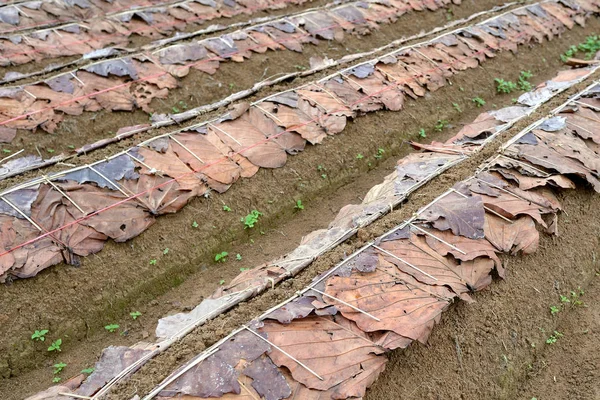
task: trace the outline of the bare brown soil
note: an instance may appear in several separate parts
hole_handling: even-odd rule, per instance
[[[580,42],[590,32],[598,31],[599,23],[593,19],[586,29],[576,28],[558,40],[528,49],[524,48],[516,55],[504,53],[481,68],[456,76],[452,85],[416,102],[409,102],[401,113],[381,112],[358,119],[341,134],[290,159],[286,167],[278,170],[261,170],[257,176],[238,183],[225,194],[194,201],[178,214],[162,218],[143,235],[125,244],[110,243],[99,255],[86,258],[80,268],[61,265],[47,270],[35,278],[16,282],[0,289],[0,355],[0,399],[15,399],[50,385],[53,364],[59,361],[69,364],[64,376],[75,374],[93,363],[102,348],[112,344],[130,344],[152,334],[156,319],[166,314],[189,309],[214,290],[221,279],[231,279],[243,267],[254,266],[292,249],[304,235],[315,229],[325,227],[341,206],[361,200],[357,197],[389,173],[396,160],[411,151],[402,141],[414,138],[420,126],[427,130],[429,139],[440,140],[453,134],[465,123],[472,121],[484,108],[475,108],[470,99],[479,95],[486,99],[488,108],[510,104],[511,96],[495,94],[493,77],[515,79],[522,68],[535,73],[534,84],[553,77],[560,65],[558,57],[569,45]],[[366,241],[388,229],[444,190],[454,181],[463,178],[495,149],[489,148],[480,156],[445,174],[414,195],[412,201],[363,232],[359,236],[323,257],[298,277],[235,309],[200,328],[145,367],[115,393],[114,398],[129,399],[135,390],[148,391],[175,366],[225,335],[232,329],[297,291],[314,276]],[[510,273],[508,279],[477,297],[478,303],[470,306],[459,305],[457,323],[464,321],[486,297],[516,280],[525,300],[531,302],[534,297],[526,288],[532,284],[545,295],[543,289],[535,284],[541,278],[550,280],[546,267],[561,274],[571,273],[570,263],[562,264],[565,271],[549,263],[560,260],[559,253],[548,253],[547,259],[509,259],[509,270],[518,271],[519,262],[531,262],[537,266],[540,276],[528,272],[535,268],[523,263],[521,281]],[[574,227],[581,225],[582,231],[595,232],[598,220],[584,217],[582,206],[596,208],[599,200],[590,193],[580,193],[563,199],[568,216],[563,215],[563,232],[557,241],[568,240],[569,256],[583,269],[584,252],[576,244],[591,246]],[[400,391],[378,385],[399,381],[393,365],[405,365],[405,355],[393,355],[385,377],[369,392],[369,396],[395,395]],[[45,352],[46,344],[35,344],[28,339],[34,329],[51,328],[49,339],[63,338],[63,352],[58,356]],[[518,304],[503,297],[490,306],[481,306],[480,325],[496,321],[489,329],[494,336],[500,325],[510,335],[504,318],[484,319],[502,302]],[[263,211],[265,216],[254,232],[243,231],[239,218],[253,209]],[[242,261],[231,260],[219,266],[211,261],[217,251],[242,254]],[[102,326],[118,322],[128,334],[121,336],[105,332]],[[438,119],[449,120],[451,129],[435,134],[433,127]],[[432,338],[432,344],[449,325],[446,321],[458,313],[450,311]],[[549,316],[549,298],[531,318]],[[558,99],[518,126],[522,127],[555,106]],[[475,360],[482,363],[489,350],[484,342]],[[295,212],[292,205],[300,198],[307,207],[301,212]],[[128,314],[132,310],[143,311],[143,317],[133,322]],[[429,369],[423,371],[435,371],[431,363],[439,358],[428,351]],[[384,161],[373,158],[380,146],[385,149]],[[565,275],[564,284],[586,285],[587,279],[578,283]],[[450,398],[466,388],[460,387],[440,398]],[[317,165],[326,167],[327,179],[322,178]],[[481,390],[487,390],[484,378],[476,385]],[[407,390],[402,397],[427,399],[411,394]],[[502,315],[513,313],[524,305],[519,304]],[[516,289],[512,286],[506,297],[516,296]],[[223,203],[232,208],[231,214],[222,210]],[[456,102],[464,112],[459,113],[451,104]],[[478,375],[486,375],[477,367],[471,367]],[[416,347],[406,353],[429,350]],[[510,383],[513,394],[520,384]],[[365,159],[357,160],[356,153],[364,153]],[[149,259],[157,259],[157,265],[149,265]],[[193,220],[201,224],[197,229],[192,227]],[[502,137],[514,134],[517,128]],[[545,247],[552,247],[546,238]],[[439,371],[449,372],[440,365]],[[465,331],[472,328],[462,324]]]
[[[157,113],[174,113],[174,107],[180,111],[215,102],[236,92],[250,88],[257,82],[277,75],[310,68],[309,58],[314,57],[326,57],[336,60],[346,55],[363,52],[386,44],[396,39],[406,37],[444,25],[453,19],[465,18],[474,13],[488,9],[505,2],[496,0],[482,0],[433,12],[427,11],[409,13],[401,17],[394,23],[382,24],[379,29],[366,36],[346,35],[343,42],[321,41],[318,46],[306,44],[302,53],[287,51],[268,52],[264,54],[253,54],[251,58],[242,63],[228,62],[223,63],[215,74],[211,75],[192,69],[188,75],[181,80],[181,87],[170,91],[168,99],[155,99],[150,105]],[[148,123],[149,115],[139,109],[133,112],[114,112],[102,111],[95,113],[84,113],[79,116],[66,116],[64,121],[54,133],[50,134],[39,129],[34,132],[20,130],[10,145],[4,145],[0,148],[16,151],[24,148],[26,154],[40,154],[47,158],[62,152],[67,154],[71,151],[69,146],[79,147],[103,138],[113,137],[119,128],[132,125]],[[251,100],[297,86],[303,82],[294,80],[261,92]],[[105,150],[111,155],[118,148],[126,148],[148,136],[143,134]],[[191,123],[203,121],[213,116],[221,114],[223,109],[189,122]],[[76,163],[88,162],[88,157],[79,157]],[[100,154],[105,156],[105,151],[93,153],[92,158]],[[311,81],[316,78],[312,75],[303,81]],[[158,131],[151,131],[151,136],[157,135]],[[328,71],[316,76],[332,73]],[[245,72],[240,74],[240,67]]]

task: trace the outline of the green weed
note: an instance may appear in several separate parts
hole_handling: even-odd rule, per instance
[[[48,348],[48,352],[54,352],[52,351],[61,352],[62,339],[57,339],[56,341],[52,342],[50,346]]]
[[[95,370],[95,368],[91,367],[89,368],[87,368],[80,371],[83,374],[89,375],[93,373]]]
[[[49,334],[49,330],[45,329],[41,330],[35,330],[35,332],[31,335],[31,339],[35,341],[45,341],[45,336],[48,332]]]
[[[434,131],[440,132],[447,127],[448,123],[448,121],[444,120],[438,120],[434,128],[436,130]]]
[[[192,227],[194,228],[198,228],[199,226],[199,224],[195,221],[192,222]]]
[[[378,148],[377,154],[374,156],[376,159],[380,159],[382,158],[384,153],[385,153],[385,150],[382,148]]]
[[[360,153],[359,153],[356,155],[356,159],[360,160],[364,158],[364,156]]]
[[[53,365],[54,369],[54,370],[53,374],[55,375],[60,373],[67,365],[66,363],[61,362]]]
[[[241,261],[242,260],[242,256],[238,253],[237,255],[236,253],[236,259],[237,261]]]
[[[426,138],[427,136],[425,131],[422,127],[418,132],[418,136],[422,138]]]
[[[559,311],[560,313],[560,307],[556,306],[550,306],[550,311],[552,315],[554,315],[558,313]]]
[[[457,112],[462,113],[462,110],[458,103],[452,103],[453,108],[457,110]]]
[[[130,312],[130,316],[131,316],[133,320],[135,320],[142,315],[142,313],[138,311],[132,311],[134,312]]]
[[[600,36],[592,35],[587,37],[585,41],[577,45],[570,46],[568,50],[561,56],[562,61],[566,62],[568,58],[574,57],[580,51],[584,53],[584,58],[589,61],[600,49]]]
[[[215,262],[219,263],[220,262],[226,262],[228,256],[228,252],[224,251],[223,252],[216,254],[214,260],[215,258]]]
[[[486,104],[485,100],[480,97],[476,97],[472,99],[472,102],[475,103],[476,107],[479,107],[477,108],[484,106]]]
[[[106,331],[108,331],[110,333],[114,333],[120,326],[117,324],[109,324],[104,327]]]
[[[226,205],[223,205],[223,210],[227,212],[231,212],[232,211],[231,208]]]
[[[556,343],[559,338],[563,336],[563,334],[557,331],[554,331],[554,334],[549,337],[546,341],[546,344],[552,344]]]
[[[252,210],[247,216],[241,218],[241,222],[245,223],[244,224],[244,229],[249,229],[254,228],[255,225],[258,221],[260,216],[264,215],[263,214],[256,210]]]
[[[58,377],[54,377],[52,380],[53,383],[58,383],[63,379],[59,377]]]
[[[500,78],[496,78],[494,81],[496,82],[497,87],[497,92],[500,93],[505,93],[507,94],[512,92],[517,89],[517,84],[511,81],[504,81],[506,80]]]
[[[303,205],[301,200],[299,200],[301,199],[297,200],[294,208],[298,210],[302,210],[304,209],[304,205]]]
[[[150,265],[155,265],[157,264],[157,260],[155,259],[151,259],[149,262]]]
[[[520,89],[524,91],[529,91],[533,88],[531,84],[528,80],[534,75],[529,71],[521,71],[520,74],[519,78],[517,83]]]

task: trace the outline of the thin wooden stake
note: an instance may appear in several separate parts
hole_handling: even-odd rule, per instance
[[[233,137],[222,129],[213,124],[208,124],[208,126],[218,130],[230,138],[238,144],[238,145],[243,146],[240,142]]]
[[[367,312],[344,301],[336,297],[330,295],[315,288],[312,288],[311,290],[333,299],[353,309],[354,310],[366,315],[375,320],[379,322],[381,320],[380,319]]]
[[[73,71],[70,71],[70,75],[72,75],[72,77],[76,80],[83,86],[85,86],[85,83],[80,79],[79,79]]]
[[[28,216],[23,212],[14,204],[3,196],[0,196],[0,199],[4,201],[12,208],[16,211],[29,222],[37,229],[41,232],[42,232],[46,231],[43,229],[37,224]]]
[[[398,260],[402,262],[421,273],[436,281],[438,280],[438,279],[427,273],[419,268],[388,251],[376,245],[373,245],[374,248]]]
[[[281,352],[288,357],[301,366],[309,372],[320,380],[325,380],[311,369],[303,363],[270,341],[248,327],[248,326],[244,325],[243,328],[247,330],[276,349]]]
[[[488,206],[483,206],[484,209],[489,212],[512,224],[514,221],[487,207]],[[469,196],[463,194],[453,188],[452,187],[451,191],[465,198],[468,198]]]
[[[129,194],[123,190],[120,186],[109,179],[91,165],[89,165],[88,168],[94,172],[108,182],[108,183],[119,191],[126,196],[130,196],[130,194]]]
[[[449,247],[465,255],[468,254],[457,247],[449,243],[429,232],[411,223],[409,225],[414,228],[427,235],[434,238],[435,239]]]
[[[205,162],[198,156],[190,150],[187,146],[182,143],[172,135],[168,135],[168,137],[174,141],[188,152],[199,161],[203,164],[205,164]]]
[[[49,177],[45,175],[44,174],[43,179],[62,195],[74,205],[81,213],[85,215],[86,214],[80,206],[69,196],[64,192],[54,183],[48,178]]]

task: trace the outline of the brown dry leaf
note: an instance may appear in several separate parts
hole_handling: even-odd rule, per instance
[[[163,154],[145,147],[139,147],[137,150],[144,162],[140,170],[140,174],[152,175],[157,174],[161,176],[167,175],[176,179],[182,190],[188,190],[197,195],[203,194],[206,190],[204,183],[199,178],[184,162],[180,160],[173,150],[169,142],[169,146]],[[149,170],[146,165],[150,166],[153,170]]]
[[[466,198],[456,193],[450,193],[433,204],[420,214],[420,219],[431,222],[436,229],[443,230],[451,229],[454,234],[464,236],[473,239],[483,238],[483,227],[485,211],[483,207],[483,201],[481,196],[471,196]]]
[[[260,130],[259,130],[250,123],[242,118],[231,121],[228,121],[213,125],[209,125],[209,130],[215,134],[227,145],[237,152],[242,152],[243,156],[259,167],[268,168],[278,168],[285,165],[287,157],[284,149],[276,143],[267,139]]]
[[[561,113],[560,116],[565,117],[568,128],[572,130],[583,139],[592,139],[595,143],[600,144],[600,134],[598,131],[598,126],[600,123],[600,119],[596,112],[586,107],[579,107],[575,113]]]
[[[136,197],[135,201],[139,202],[145,208],[154,216],[176,212],[183,208],[194,195],[191,191],[181,189],[178,183],[167,177],[161,177],[157,175],[149,175],[141,174],[138,179],[134,180],[125,179],[122,183],[125,189],[135,194],[145,193]]]
[[[280,146],[289,154],[296,154],[304,149],[306,142],[301,136],[293,132],[285,131],[280,127],[262,110],[256,107],[252,107],[240,117],[242,119],[252,124],[257,130],[261,131],[266,138],[269,138]]]
[[[333,296],[380,319],[378,321],[345,305],[334,299],[324,296],[324,301],[335,305],[345,317],[355,321],[358,327],[365,332],[390,331],[405,338],[425,343],[442,311],[446,309],[454,295],[446,286],[429,286],[418,282],[411,276],[398,269],[381,256],[376,271],[369,273],[354,272],[351,277],[333,277],[327,281],[325,291],[329,295]],[[403,345],[409,343],[404,340]]]
[[[443,231],[428,229],[425,227],[420,227],[436,237],[427,235],[425,238],[428,245],[442,256],[446,256],[450,254],[460,261],[470,261],[479,257],[487,257],[494,261],[497,270],[502,278],[504,274],[504,269],[500,260],[495,253],[497,251],[486,239],[471,239],[461,236],[455,235],[448,231]],[[466,254],[464,254],[442,242],[443,241],[452,245]],[[415,229],[413,232],[419,236],[423,233]]]
[[[99,210],[106,209],[100,213],[82,220],[79,224],[92,228],[104,234],[117,242],[123,242],[137,236],[155,222],[154,218],[134,201],[122,201],[129,197],[116,190],[103,189],[91,184],[66,183],[59,185],[63,191],[67,193],[70,198],[88,213]],[[68,200],[64,198],[63,203],[71,215],[82,216],[77,208]],[[113,206],[119,202],[119,206]]]
[[[524,216],[511,223],[504,220],[494,215],[486,214],[485,219],[485,227],[484,227],[486,239],[500,251],[508,253],[515,254],[522,249],[524,254],[529,254],[533,253],[537,250],[539,243],[539,233],[535,227],[534,220],[528,216]]]
[[[268,356],[279,366],[284,366],[289,369],[294,379],[312,389],[327,390],[354,377],[362,371],[362,364],[372,362],[383,353],[383,349],[375,345],[364,332],[360,331],[354,323],[340,316],[334,316],[324,317],[313,316],[294,320],[289,324],[283,325],[273,321],[264,321],[264,327],[259,331],[267,333],[270,341],[306,365],[324,379],[322,381],[287,356],[276,349],[272,349]]]
[[[149,348],[152,345],[146,345],[138,348],[121,346],[110,346],[103,351],[99,361],[95,365],[94,371],[85,381],[77,391],[77,394],[85,396],[92,396],[109,381],[135,362],[151,351]]]
[[[575,183],[564,175],[557,174],[546,177],[535,177],[524,175],[514,169],[509,169],[496,167],[492,168],[504,177],[504,178],[515,181],[520,189],[526,191],[540,186],[553,185],[565,189],[575,189]]]
[[[232,184],[239,178],[241,168],[233,161],[227,157],[227,153],[224,153],[210,142],[207,137],[201,134],[189,132],[184,132],[172,136],[174,141],[171,144],[173,150],[181,160],[189,166],[193,171],[198,171],[212,179],[224,184]]]
[[[488,137],[496,131],[496,127],[502,124],[502,122],[497,120],[494,116],[486,112],[484,112],[477,117],[472,123],[466,125],[453,137],[447,140],[446,143],[477,143],[479,139],[484,139]]]
[[[385,260],[395,265],[403,272],[412,276],[419,281],[429,285],[448,286],[458,295],[477,290],[477,285],[493,268],[493,261],[489,266],[489,270],[485,271],[479,268],[480,264],[475,265],[464,262],[459,263],[448,257],[443,257],[428,245],[425,238],[412,234],[409,239],[390,240],[382,243],[380,247],[396,257],[384,253],[380,253]]]
[[[310,117],[299,110],[283,104],[277,104],[270,102],[263,102],[256,106],[265,111],[267,116],[272,119],[280,126],[287,130],[296,132],[312,144],[319,144],[327,135],[326,131],[318,125]]]

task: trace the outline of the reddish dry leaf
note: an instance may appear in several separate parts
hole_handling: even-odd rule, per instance
[[[511,223],[504,220],[494,215],[486,214],[485,219],[485,238],[500,251],[508,253],[515,254],[522,250],[524,254],[529,254],[533,253],[537,250],[539,243],[539,233],[535,227],[534,220],[528,216],[524,216]]]
[[[137,180],[132,180],[126,179],[122,181],[123,187],[130,192],[136,194],[145,193],[136,197],[134,201],[138,202],[153,215],[155,216],[179,211],[195,194],[191,191],[181,189],[178,183],[167,177],[161,177],[156,175],[149,175],[141,174]]]
[[[270,341],[309,367],[324,380],[319,379],[287,356],[274,348],[268,355],[278,366],[284,366],[289,369],[295,380],[312,389],[327,390],[354,377],[362,371],[361,365],[373,362],[384,350],[372,343],[366,334],[358,329],[354,323],[340,316],[324,317],[312,316],[306,318],[293,320],[290,324],[284,325],[271,321],[265,321],[264,326],[260,331],[267,333]],[[359,388],[352,388],[353,392]],[[365,385],[362,390],[367,390]]]
[[[455,235],[448,231],[443,231],[428,229],[425,227],[420,227],[434,236],[425,236],[427,244],[434,250],[442,256],[446,256],[450,254],[460,261],[470,261],[479,257],[486,257],[494,261],[496,269],[498,270],[500,276],[504,276],[504,269],[500,260],[495,253],[496,249],[485,239],[471,239],[461,236]],[[424,233],[414,229],[413,233],[420,235]],[[455,248],[450,247],[447,244],[454,246]]]
[[[152,175],[157,174],[161,176],[167,175],[172,178],[176,179],[181,189],[190,191],[197,195],[203,194],[206,190],[205,185],[187,165],[182,161],[178,157],[174,152],[170,144],[163,154],[141,146],[137,149],[144,162],[140,170],[140,174]],[[149,170],[146,165],[152,166],[152,170]]]
[[[242,118],[232,121],[228,121],[213,125],[209,125],[209,130],[215,134],[227,145],[237,152],[242,151],[243,156],[259,167],[268,168],[277,168],[281,167],[285,164],[287,157],[285,151],[276,143],[267,139],[264,134],[250,123]]]
[[[499,173],[505,178],[515,181],[519,185],[519,189],[526,191],[541,186],[551,185],[566,189],[574,189],[575,185],[573,181],[563,175],[556,174],[548,177],[526,176],[514,169],[509,169],[496,167],[492,168]]]
[[[262,102],[256,106],[265,112],[267,116],[275,121],[280,126],[287,130],[296,132],[312,144],[319,144],[327,134],[324,129],[319,126],[308,116],[299,110],[282,104],[277,105],[271,102]]]
[[[420,283],[409,275],[398,269],[392,264],[380,257],[377,270],[370,273],[354,273],[349,277],[334,277],[328,280],[326,286],[326,293],[381,319],[378,321],[329,297],[324,296],[324,301],[335,305],[345,317],[355,321],[358,327],[365,332],[390,331],[405,338],[425,343],[442,311],[446,309],[454,295],[449,289],[443,286],[430,286]],[[409,343],[404,340],[403,345]]]
[[[486,276],[493,268],[493,262],[489,264],[489,270],[480,269],[480,264],[469,264],[465,262],[459,263],[449,257],[443,257],[428,245],[425,238],[412,234],[409,239],[392,240],[383,242],[380,247],[394,256],[382,252],[381,256],[387,261],[397,266],[401,271],[414,277],[419,281],[427,284],[439,286],[446,285],[459,295],[477,290],[477,283],[483,279],[481,275]]]

